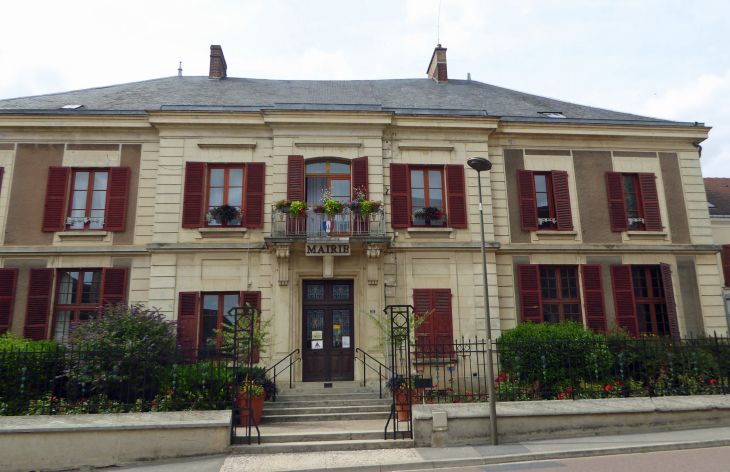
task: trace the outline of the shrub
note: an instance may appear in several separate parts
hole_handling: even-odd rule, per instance
[[[0,414],[12,414],[16,409],[24,407],[30,399],[39,394],[45,393],[51,383],[51,379],[57,377],[62,372],[63,364],[55,362],[56,357],[62,355],[62,348],[52,341],[34,341],[16,337],[10,333],[0,336],[0,405],[5,405],[1,409]]]

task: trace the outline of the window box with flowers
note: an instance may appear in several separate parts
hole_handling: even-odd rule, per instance
[[[209,226],[219,226],[225,223],[225,226],[237,226],[241,224],[242,217],[243,215],[241,210],[237,207],[225,204],[210,209],[206,217]]]
[[[420,210],[415,211],[412,216],[413,223],[420,222],[434,222],[438,224],[443,224],[447,222],[448,218],[444,211],[436,207],[427,207]]]

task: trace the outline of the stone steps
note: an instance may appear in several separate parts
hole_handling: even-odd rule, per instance
[[[288,415],[284,414],[268,415],[262,415],[261,424],[270,423],[295,422],[330,421],[357,420],[378,419],[387,420],[389,416],[390,412],[386,412],[342,413],[310,414],[296,414]]]
[[[377,392],[373,393],[345,393],[341,394],[323,393],[318,394],[316,393],[298,394],[294,395],[289,393],[285,394],[278,394],[276,397],[276,402],[267,402],[267,404],[280,403],[295,403],[301,401],[307,401],[350,400],[375,400],[380,398]]]
[[[238,454],[264,454],[287,453],[322,452],[329,451],[348,451],[382,449],[390,449],[411,448],[416,446],[412,439],[406,440],[385,440],[381,439],[357,440],[318,441],[275,443],[264,443],[262,435],[262,444],[256,445],[256,439],[252,437],[252,445],[234,445],[229,447],[229,451]]]
[[[292,403],[292,407],[285,407],[267,408],[263,413],[262,418],[266,418],[272,416],[278,416],[330,414],[355,413],[377,413],[390,412],[391,408],[391,404],[369,405],[343,406],[306,406],[302,407]]]
[[[351,406],[380,406],[385,405],[389,406],[392,404],[392,400],[388,398],[378,399],[352,400],[343,400],[303,401],[290,401],[282,402],[277,398],[277,402],[269,402],[265,403],[265,411],[271,411],[281,409],[293,408],[315,407],[313,408],[326,407]]]

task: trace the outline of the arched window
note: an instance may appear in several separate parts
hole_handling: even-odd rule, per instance
[[[306,191],[306,200],[310,205],[323,203],[324,190],[329,191],[332,199],[338,201],[345,202],[351,199],[351,167],[350,163],[336,160],[318,160],[316,161],[307,161],[305,165]]]

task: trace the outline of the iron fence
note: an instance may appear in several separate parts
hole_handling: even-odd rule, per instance
[[[493,355],[496,367],[495,390],[498,401],[556,400],[667,396],[676,395],[709,395],[730,393],[730,341],[724,337],[713,336],[672,340],[663,338],[626,339],[622,338],[593,341],[579,341],[559,338],[513,342],[495,342]],[[487,345],[485,340],[462,340],[450,342],[432,343],[417,341],[412,358],[414,403],[439,403],[484,402],[488,401],[486,380]]]

